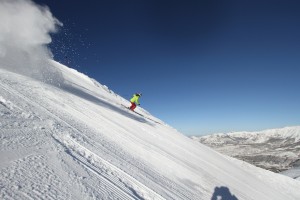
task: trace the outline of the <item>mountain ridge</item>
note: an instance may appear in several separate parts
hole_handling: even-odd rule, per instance
[[[276,172],[281,172],[297,166],[300,159],[300,126],[293,126],[291,127],[287,127],[276,129],[271,129],[253,132],[236,132],[216,134],[198,137],[196,136],[192,137],[192,139],[201,143],[209,146],[222,153],[248,162],[257,166]]]

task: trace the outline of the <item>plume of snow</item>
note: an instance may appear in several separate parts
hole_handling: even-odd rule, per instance
[[[51,41],[50,33],[56,32],[58,27],[62,25],[51,13],[48,7],[44,6],[40,6],[29,0],[0,0],[0,67],[25,75],[40,79],[49,82],[57,82],[60,76],[55,69],[50,66],[49,61],[53,56],[47,46]]]

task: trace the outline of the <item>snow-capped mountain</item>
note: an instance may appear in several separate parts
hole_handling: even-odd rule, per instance
[[[280,172],[292,168],[298,167],[300,160],[300,126],[296,126],[294,127],[287,127],[279,129],[274,129],[255,132],[238,132],[223,134],[225,133],[209,135],[200,137],[192,137],[193,139],[211,147],[221,153],[243,160],[260,167],[266,169],[276,172]]]

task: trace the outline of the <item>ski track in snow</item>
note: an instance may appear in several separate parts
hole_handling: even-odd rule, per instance
[[[7,165],[7,167],[1,170],[1,174],[5,174],[1,181],[1,198],[5,199],[10,197],[15,199],[23,199],[23,198],[33,199],[69,199],[70,197],[67,192],[60,189],[62,185],[69,185],[69,188],[73,187],[71,183],[65,183],[65,180],[60,180],[53,171],[56,167],[53,167],[54,169],[50,169],[47,167],[47,159],[42,155],[44,151],[52,151],[54,158],[59,160],[56,162],[62,166],[65,161],[60,156],[62,149],[55,144],[56,141],[66,148],[62,150],[72,157],[73,160],[72,165],[74,165],[76,161],[77,166],[79,163],[88,173],[92,173],[94,177],[96,175],[98,177],[97,181],[94,180],[93,181],[83,181],[80,178],[76,181],[82,193],[89,193],[90,197],[97,199],[102,198],[106,199],[165,199],[154,191],[140,183],[140,182],[89,150],[75,141],[69,134],[81,133],[82,131],[80,128],[86,128],[86,127],[78,127],[71,125],[73,122],[68,121],[71,118],[63,119],[65,113],[57,114],[61,111],[49,110],[47,102],[43,102],[43,99],[38,99],[39,94],[34,94],[34,91],[26,91],[29,88],[25,84],[18,87],[18,91],[15,90],[10,86],[18,83],[10,80],[1,80],[0,87],[2,88],[1,95],[6,97],[10,97],[13,99],[17,96],[19,99],[16,103],[21,103],[21,105],[14,105],[11,101],[0,98],[1,115],[8,120],[1,120],[1,141],[2,141],[1,150],[1,157],[7,157],[6,159],[8,163],[5,162],[0,165],[2,167]],[[153,179],[152,184],[158,185],[162,191],[168,182],[167,180],[156,180],[160,176],[158,175],[152,178]],[[104,182],[105,188],[94,188],[94,190],[90,191],[96,181],[98,183]],[[174,191],[172,189],[169,192],[165,191],[165,197],[177,199],[174,195]],[[106,149],[104,150],[106,153],[117,153],[115,152],[117,148],[114,145],[112,149]],[[75,170],[73,175],[68,172],[67,178],[78,179]],[[20,150],[14,151],[15,155],[4,155],[8,153],[8,151],[16,148]],[[46,141],[49,141],[49,137],[53,138],[54,143],[52,145],[46,144]],[[193,194],[181,194],[182,199],[186,199]],[[21,177],[21,180],[16,183],[13,178],[14,176]],[[81,138],[85,143],[93,138]],[[35,181],[39,176],[44,177],[38,182]],[[170,188],[177,188],[171,185],[175,184],[170,181]],[[148,177],[150,175],[149,171],[145,171]],[[32,94],[30,96],[26,95],[27,92],[30,92]],[[38,114],[32,113],[31,110],[35,110]],[[163,183],[164,185],[159,186],[158,183]],[[44,188],[40,188],[41,185],[45,185]],[[181,191],[178,191],[178,194],[183,193]],[[107,143],[108,148],[111,144]],[[43,116],[37,115],[43,113]],[[52,187],[52,185],[56,185],[57,187]],[[28,193],[26,191],[33,191]],[[16,160],[12,162],[12,159]],[[33,168],[30,168],[31,164]],[[140,168],[139,172],[142,172]],[[26,109],[21,109],[19,107]]]
[[[148,188],[140,183],[135,179],[110,163],[104,160],[100,157],[76,142],[69,135],[65,135],[63,138],[59,138],[59,136],[54,136],[56,140],[60,142],[68,149],[68,153],[75,159],[79,161],[82,165],[98,176],[106,181],[113,186],[113,188],[117,186],[120,190],[126,192],[120,196],[126,195],[132,198],[138,197],[144,199],[163,199],[159,195],[152,191]],[[128,195],[132,192],[134,195]]]
[[[8,147],[15,148],[21,148],[19,147],[27,148],[33,146],[39,146],[38,142],[42,141],[40,137],[34,137],[31,132],[31,127],[27,128],[26,129],[27,125],[23,124],[26,119],[18,116],[25,113],[17,109],[13,109],[12,110],[13,106],[7,106],[13,104],[1,98],[1,103],[5,108],[3,113],[7,115],[8,114],[13,114],[9,118],[13,117],[14,121],[21,123],[15,123],[5,121],[1,121],[2,128],[15,128],[14,132],[7,132],[7,130],[1,129],[2,149],[0,149],[4,151],[3,154],[7,153],[5,150],[12,150]],[[29,172],[30,164],[34,164],[34,160],[39,164],[33,167],[38,169],[42,174],[37,173],[37,176],[43,176],[48,173],[42,168],[46,166],[42,162],[38,162],[41,156],[37,155],[30,155],[31,153],[36,154],[36,149],[33,149],[32,152],[26,152],[29,154],[28,157],[23,158],[14,162],[13,165],[17,170],[12,169],[7,173],[6,171],[0,174],[5,174],[3,182],[10,182],[11,185],[17,185],[9,175],[13,174],[14,175],[19,177],[22,176],[22,173],[26,174]],[[21,186],[23,185],[31,185],[29,192],[31,189],[33,193],[36,193],[35,197],[40,199],[44,198],[47,199],[65,199],[67,195],[62,195],[62,198],[58,195],[53,195],[49,194],[49,196],[46,195],[47,191],[46,190],[42,193],[35,192],[33,181],[37,178],[30,172],[29,175],[22,178],[21,185],[16,188],[19,190],[28,190],[28,186],[27,187]],[[14,92],[12,88],[8,88],[3,85],[2,86],[3,89],[11,93],[18,94],[16,95],[26,103],[33,102],[31,98],[29,101],[26,97],[15,91]],[[11,196],[14,198],[18,198],[22,199],[22,195],[29,198],[32,193],[28,194],[20,192],[20,196],[13,194],[9,191],[5,191],[2,195],[2,197],[6,197]],[[26,155],[22,154],[17,155],[7,156],[9,158],[14,157],[18,158]],[[44,127],[32,127],[35,129],[44,129]],[[51,188],[48,192],[55,191],[55,188]],[[43,134],[36,130],[35,134]],[[40,181],[36,186],[43,185]],[[38,187],[38,192],[45,189],[39,188]],[[36,107],[31,110],[37,110],[39,106]],[[41,105],[40,107],[41,110],[45,111]],[[24,107],[29,107],[30,105],[29,103]],[[56,191],[58,192],[60,190],[58,186]],[[114,187],[111,192],[115,191]],[[49,182],[48,178],[45,182]],[[33,103],[37,105],[39,103]],[[15,129],[20,127],[21,129]],[[51,181],[49,185],[52,185]],[[10,96],[6,94],[5,96]],[[12,127],[7,127],[12,125]],[[48,133],[48,137],[50,136]]]
[[[0,168],[0,199],[177,199],[211,199],[215,187],[229,184],[234,195],[240,199],[257,199],[258,197],[266,199],[279,199],[283,197],[296,200],[300,193],[295,192],[296,185],[283,178],[286,184],[290,186],[289,190],[273,195],[272,187],[265,184],[277,185],[272,180],[272,174],[264,175],[265,171],[259,171],[261,177],[270,177],[267,181],[257,182],[257,178],[245,175],[245,171],[231,161],[227,163],[227,159],[204,146],[200,146],[157,119],[140,109],[145,117],[136,114],[123,107],[124,100],[113,100],[120,97],[106,95],[95,92],[94,88],[70,82],[61,88],[49,85],[0,69],[0,137],[1,141],[0,152],[1,159]],[[278,190],[284,190],[284,185],[279,185]],[[199,156],[192,152],[198,150]],[[259,187],[263,187],[264,193],[260,191]],[[172,131],[172,137],[167,136]],[[170,149],[176,150],[174,154]],[[255,169],[247,167],[250,171]]]

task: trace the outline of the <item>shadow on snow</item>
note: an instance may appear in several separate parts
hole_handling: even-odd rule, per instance
[[[218,187],[215,187],[215,189],[212,198],[211,196],[211,200],[238,200],[238,199],[235,195],[231,194],[231,193],[228,187],[222,186]]]
[[[146,123],[153,126],[153,124],[148,121],[142,116],[136,116],[136,114],[135,113],[131,113],[115,105],[109,103],[86,92],[81,89],[74,87],[73,86],[68,84],[65,84],[60,88],[79,97],[87,100],[96,104],[100,106],[105,107],[121,114],[134,120],[144,123]]]

